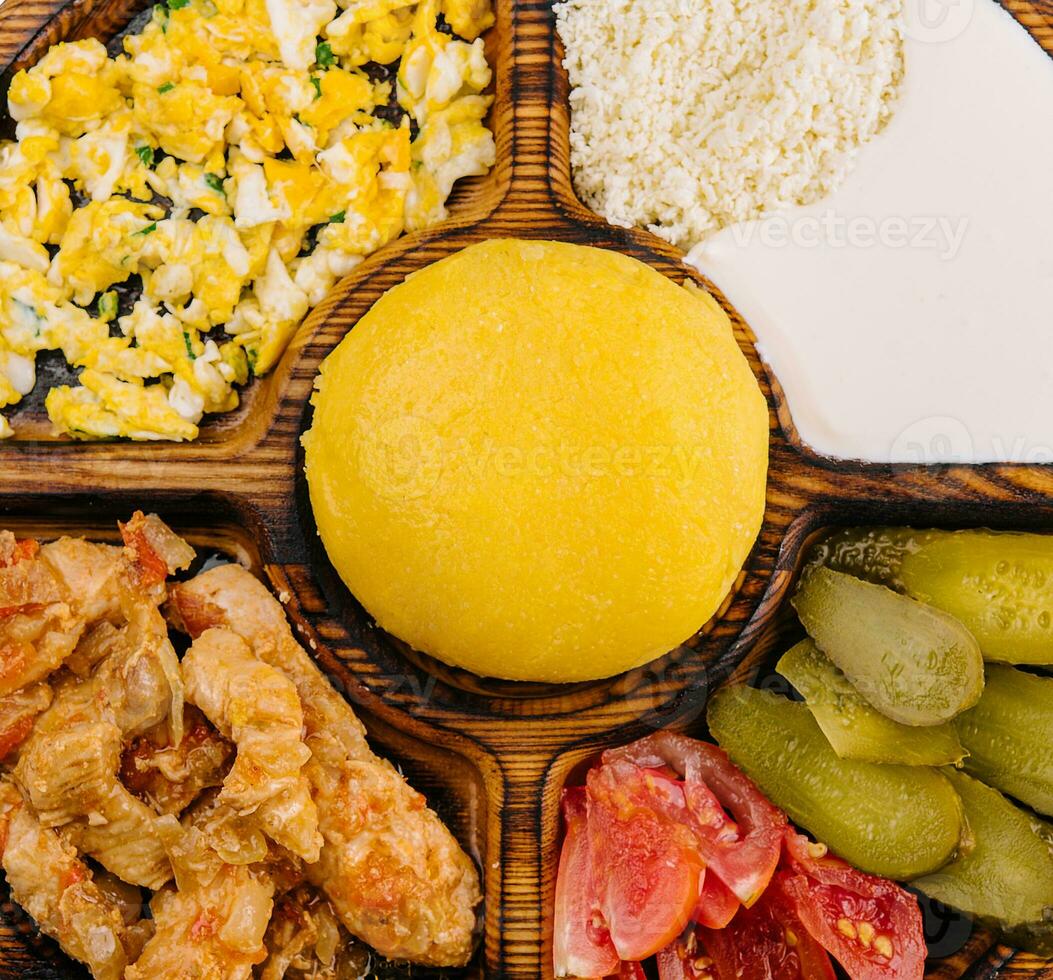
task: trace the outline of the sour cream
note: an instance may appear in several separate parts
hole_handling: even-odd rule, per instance
[[[900,103],[891,124],[863,150],[856,169],[839,191],[816,205],[726,229],[695,247],[687,259],[716,283],[755,331],[762,355],[781,382],[802,441],[821,454],[880,462],[1053,462],[1053,91],[1053,60],[994,0],[911,0],[906,45],[907,70]]]

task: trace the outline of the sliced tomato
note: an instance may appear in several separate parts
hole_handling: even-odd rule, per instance
[[[796,910],[807,931],[834,956],[853,980],[919,980],[923,977],[926,952],[922,914],[916,898],[894,882],[861,872],[789,828],[785,838],[785,870],[778,875],[778,886]]]
[[[707,873],[704,878],[699,900],[694,917],[697,923],[708,928],[719,929],[727,925],[742,905],[728,887],[714,874]]]
[[[646,768],[640,767],[640,771],[655,806],[672,818],[689,825],[691,817],[688,807],[685,784],[677,775],[667,768]]]
[[[626,747],[609,751],[604,757],[605,762],[629,757],[629,752],[639,746],[643,749],[638,759],[629,759],[640,766],[655,782],[655,787],[660,793],[661,800],[670,806],[678,818],[695,825],[701,824],[708,828],[710,836],[729,841],[736,840],[740,833],[738,826],[730,817],[717,797],[702,779],[696,779],[687,784],[681,774],[667,764],[662,764],[659,756],[651,753],[649,748],[650,738]]]
[[[749,908],[764,892],[778,864],[786,822],[786,816],[765,798],[753,782],[732,763],[720,747],[668,732],[661,732],[620,749],[610,751],[604,755],[604,763],[627,760],[645,768],[668,766],[684,776],[686,802],[693,821],[703,859],[709,870],[722,880],[742,904]]]
[[[674,940],[688,924],[697,905],[704,867],[693,830],[673,813],[683,793],[673,779],[661,778],[628,760],[616,760],[592,770],[587,777],[588,830],[599,881],[600,907],[615,948],[622,961],[641,962]]]
[[[642,770],[654,797],[655,805],[671,818],[694,828],[699,810],[698,801],[702,800],[711,813],[709,825],[734,838],[738,831],[736,824],[727,816],[717,799],[704,784],[696,784],[694,806],[689,807],[685,785],[668,766],[659,768],[649,767]],[[693,916],[694,921],[711,928],[722,928],[733,916],[741,904],[732,892],[716,875],[703,872],[699,901]]]
[[[700,973],[694,969],[693,960],[687,953],[687,946],[682,942],[676,942],[657,953],[656,962],[660,980],[693,980],[698,977],[706,977],[706,973]]]
[[[828,954],[805,930],[794,909],[777,889],[768,889],[750,909],[742,908],[725,928],[713,930],[699,927],[659,953],[657,960],[660,980],[834,980],[835,974]]]
[[[611,975],[618,980],[646,980],[646,973],[641,963],[631,962],[622,962],[618,973]]]
[[[554,965],[556,977],[575,977],[598,978],[614,973],[619,969],[619,958],[601,919],[596,876],[591,859],[587,823],[586,792],[584,786],[564,790],[562,804],[565,827],[565,837],[561,854],[556,885],[554,934]]]

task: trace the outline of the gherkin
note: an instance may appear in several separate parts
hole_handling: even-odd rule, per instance
[[[925,895],[968,914],[989,926],[1001,930],[1007,941],[1029,951],[1046,956],[1053,954],[1053,850],[1053,828],[1017,807],[997,791],[966,775],[952,770],[946,773],[962,801],[971,841],[956,860],[935,874],[915,880],[912,884]]]
[[[961,621],[977,639],[986,660],[1018,664],[1053,664],[1053,535],[982,530],[950,531],[861,527],[842,530],[819,544],[812,557],[813,562],[884,585],[944,611]]]
[[[839,758],[804,705],[766,691],[738,686],[722,688],[711,698],[707,718],[712,735],[729,756],[793,822],[804,828],[844,859],[864,871],[887,878],[905,880],[936,872],[956,855],[964,830],[959,797],[942,771],[930,767],[877,764]]]
[[[870,762],[936,766],[960,763],[966,753],[951,722],[923,728],[903,725],[881,714],[864,699],[844,675],[816,646],[813,640],[806,639],[784,654],[777,664],[777,671],[790,682],[805,699],[805,703],[839,757]]]
[[[954,720],[954,725],[963,744],[970,754],[964,766],[967,772],[1047,815],[1053,816],[1053,679],[1036,676],[1006,665],[992,664],[987,666],[987,680],[984,693],[977,705]]]
[[[977,702],[983,687],[983,661],[978,644],[966,628],[952,616],[886,588],[824,567],[808,570],[792,602],[804,626],[820,650],[843,671],[850,682],[877,711],[902,725],[925,726],[943,723]]]

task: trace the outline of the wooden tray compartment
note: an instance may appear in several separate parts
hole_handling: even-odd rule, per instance
[[[794,593],[812,545],[840,527],[864,525],[879,522],[895,526],[954,529],[984,526],[1003,530],[1053,532],[1053,508],[1048,503],[1013,513],[1010,508],[993,510],[986,505],[959,508],[949,520],[947,505],[935,502],[888,505],[854,500],[837,508],[835,518],[822,507],[805,512],[792,530],[799,535],[792,564],[778,589],[781,600],[758,631],[748,652],[729,674],[726,682],[754,684],[786,694],[792,687],[773,670],[776,660],[805,634],[788,600]],[[957,980],[964,977],[984,978],[1053,977],[1053,962],[1016,951],[997,942],[997,937],[956,912],[923,902],[926,913],[926,937],[932,953],[926,973],[927,980]],[[551,773],[552,790],[545,798],[546,845],[552,866],[557,859],[560,840],[558,800],[565,785],[580,785],[589,766],[598,758],[599,750],[625,743],[622,733],[613,733],[592,745],[570,747]],[[679,717],[665,727],[699,738],[709,738],[705,720],[706,692],[700,689],[683,707]],[[554,897],[554,880],[545,881],[546,907],[551,909]],[[546,923],[546,935],[551,936],[551,921]]]
[[[678,251],[645,232],[610,227],[576,201],[569,177],[567,82],[548,0],[497,0],[498,21],[488,40],[496,72],[496,102],[491,121],[498,140],[498,165],[488,178],[468,181],[455,195],[449,220],[437,228],[401,239],[363,263],[308,318],[273,374],[252,387],[244,411],[206,426],[200,441],[189,445],[81,444],[19,440],[0,445],[0,519],[109,532],[114,519],[138,507],[159,511],[166,519],[227,529],[279,592],[287,592],[291,620],[318,642],[318,659],[361,711],[381,747],[404,759],[481,861],[487,898],[480,970],[486,977],[551,977],[551,902],[554,886],[560,788],[573,770],[602,747],[625,742],[663,725],[697,726],[708,693],[740,664],[757,664],[770,650],[805,542],[822,526],[860,521],[968,526],[1053,527],[1053,470],[1037,466],[870,466],[820,458],[801,446],[779,387],[756,356],[751,332],[717,290],[681,263]],[[410,273],[477,240],[507,236],[559,239],[611,248],[636,256],[678,282],[688,277],[710,288],[732,316],[738,338],[770,405],[771,465],[765,520],[760,537],[722,610],[690,643],[654,664],[612,680],[567,687],[504,684],[470,677],[405,651],[374,627],[337,579],[317,542],[301,474],[299,436],[310,420],[308,400],[319,363],[379,296]],[[63,38],[113,35],[145,4],[140,0],[8,0],[0,12],[0,65],[30,65],[47,45]],[[973,977],[1053,976],[1030,958],[977,948],[933,970],[932,977],[959,977],[965,967]],[[1053,0],[1004,0],[1007,7],[1053,52]],[[21,942],[14,936],[0,950],[0,975],[29,976]],[[39,976],[69,975],[40,966]]]
[[[0,91],[3,95],[3,107],[0,111],[0,139],[14,138],[14,125],[6,112],[6,93],[13,74],[36,63],[52,44],[97,37],[109,46],[112,55],[120,52],[119,34],[137,27],[139,18],[154,5],[154,0],[12,0],[0,13]],[[450,215],[442,229],[477,220],[495,208],[507,190],[510,173],[512,131],[510,77],[511,2],[496,3],[497,24],[484,35],[488,60],[495,70],[489,93],[496,98],[487,120],[496,140],[498,163],[486,177],[463,180],[457,183],[447,205]],[[266,433],[281,407],[283,371],[279,368],[241,390],[241,405],[232,412],[204,419],[199,438],[192,444],[145,446],[150,455],[169,459],[206,452],[211,459],[232,458]],[[17,441],[48,442],[48,454],[63,446],[82,457],[100,447],[55,435],[42,405],[50,376],[53,384],[67,384],[71,375],[60,354],[45,353],[38,358],[38,384],[31,394],[7,414],[14,419]],[[384,260],[389,252],[384,249],[364,265]],[[431,236],[440,229],[431,229],[414,238]],[[317,311],[304,326],[309,330]]]
[[[370,741],[377,752],[397,765],[437,812],[480,868],[486,865],[488,846],[486,824],[488,809],[486,780],[477,766],[454,750],[406,730],[400,718],[363,688],[343,664],[323,656],[317,658],[330,683],[347,697],[368,729]],[[117,521],[127,519],[135,505],[115,497],[100,501],[72,499],[49,512],[45,501],[27,498],[6,507],[1,525],[19,535],[44,541],[67,535],[120,544]],[[168,523],[198,551],[198,557],[188,574],[194,574],[205,562],[234,561],[249,569],[279,594],[286,585],[262,560],[256,534],[238,523],[234,514],[203,519],[198,509],[187,510],[176,502],[163,510]],[[7,897],[6,886],[0,886],[0,976],[41,977],[89,976],[69,962],[54,943],[38,934],[30,919]],[[414,976],[430,977],[451,976],[469,978],[483,975],[479,955],[467,969],[454,971],[413,971]],[[306,647],[319,641],[304,620],[292,615],[293,625]],[[35,973],[25,972],[39,959]],[[407,972],[396,967],[393,976]]]

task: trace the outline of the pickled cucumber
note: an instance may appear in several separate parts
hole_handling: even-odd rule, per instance
[[[792,602],[808,634],[870,704],[887,717],[904,725],[929,726],[945,722],[977,702],[983,687],[983,660],[976,641],[962,624],[945,613],[881,586],[820,566],[806,574]]]
[[[964,766],[967,772],[1047,815],[1053,815],[1053,679],[1038,677],[1005,665],[993,664],[988,666],[985,690],[977,705],[957,718],[954,723],[963,744],[971,755]]]
[[[967,913],[988,925],[1000,929],[1011,943],[1041,955],[1053,954],[1053,867],[1052,828],[1011,803],[997,791],[961,773],[948,771],[947,775],[960,796],[972,838],[972,847],[936,874],[917,879],[912,884],[929,897]]]
[[[833,569],[847,572],[888,586],[955,616],[974,634],[987,660],[1021,664],[1053,664],[1053,535],[975,530],[948,532],[864,527],[841,531],[821,543],[814,554],[815,560]]]
[[[869,705],[841,672],[816,646],[813,640],[805,639],[782,656],[776,668],[797,690],[838,756],[870,762],[936,766],[959,763],[965,754],[952,723],[921,728],[903,725],[884,716]]]
[[[728,754],[793,821],[803,827],[847,861],[870,873],[895,879],[909,879],[936,871],[955,856],[963,830],[960,801],[950,782],[940,771],[926,767],[876,764],[838,758],[805,705],[771,693],[739,686],[723,688],[709,701],[708,720],[711,733]]]

